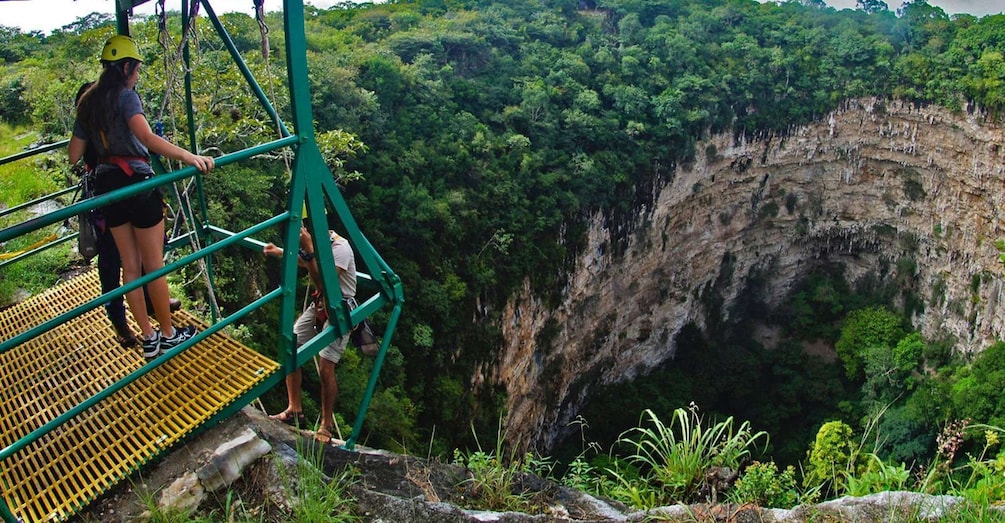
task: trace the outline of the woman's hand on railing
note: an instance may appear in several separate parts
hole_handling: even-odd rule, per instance
[[[203,173],[207,173],[213,169],[215,164],[213,157],[193,154],[193,153],[186,151],[181,160],[186,164],[194,166]]]

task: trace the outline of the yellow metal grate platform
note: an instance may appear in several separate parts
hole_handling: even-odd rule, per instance
[[[27,522],[65,520],[137,468],[199,427],[214,415],[279,368],[277,363],[217,332],[0,463],[0,488],[14,515]],[[4,448],[146,364],[139,348],[124,349],[117,343],[102,306],[0,355],[0,448]],[[97,271],[92,270],[0,312],[0,339],[7,339],[100,295]],[[177,324],[206,326],[183,310],[173,314]]]

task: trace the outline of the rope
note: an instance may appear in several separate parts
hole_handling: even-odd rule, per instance
[[[220,316],[220,309],[212,282],[210,281],[208,272],[204,258],[199,258],[197,261],[202,276],[206,285],[210,305],[214,315]],[[176,197],[186,210],[188,216],[193,216],[189,195],[191,186],[191,181],[184,191],[179,192],[176,184],[172,184]],[[190,244],[195,252],[202,249],[202,247],[196,234],[189,234]],[[182,213],[180,218],[176,216],[176,220],[180,220],[186,222],[186,227],[191,233],[191,227],[185,219],[186,214]]]
[[[270,54],[269,43],[269,27],[265,21],[264,0],[254,0],[255,18],[259,26],[261,37],[261,47],[264,60],[268,63]]]
[[[197,19],[199,0],[193,0],[191,5],[189,23],[187,28],[182,31],[182,37],[172,56],[170,52],[170,36],[167,29],[166,14],[164,7],[164,0],[159,0],[155,11],[158,11],[159,40],[164,51],[164,59],[165,71],[167,75],[166,88],[158,115],[158,121],[162,121],[167,108],[179,68],[175,64],[181,62],[185,47],[190,36],[196,39],[195,21]],[[185,73],[192,72],[186,68]]]
[[[266,72],[269,84],[270,97],[273,101],[277,99],[276,95],[274,75],[271,68],[271,62],[269,48],[269,40],[268,35],[270,31],[265,18],[264,4],[264,0],[254,0],[255,10],[255,17],[260,29],[263,57],[265,62]],[[288,180],[292,176],[292,170],[290,162],[290,156],[285,148],[282,153],[282,156]],[[282,138],[282,125],[277,113],[274,119],[277,133],[277,137]]]
[[[166,86],[156,124],[158,129],[163,133],[163,123],[165,112],[169,113],[173,128],[177,128],[173,110],[169,109],[169,103],[179,70],[178,64],[182,62],[183,54],[190,37],[196,44],[198,50],[198,35],[196,29],[196,21],[198,17],[200,0],[191,0],[187,27],[183,29],[181,39],[172,55],[171,50],[171,38],[167,30],[166,13],[164,5],[165,0],[159,0],[154,9],[158,13],[159,41],[163,50],[165,71],[167,79]],[[171,185],[182,212],[176,212],[168,207],[175,220],[175,225],[172,229],[172,238],[177,237],[181,224],[191,233],[191,225],[184,217],[194,215],[189,195],[194,182],[189,181],[183,190],[179,190],[177,182]],[[201,258],[197,260],[200,274],[204,280],[207,291],[209,303],[213,313],[218,316],[220,309],[212,282],[210,281],[205,259]],[[202,248],[197,235],[189,234],[189,242],[194,252]],[[197,144],[193,143],[192,148],[198,152]],[[184,69],[185,73],[190,74],[192,69]],[[167,159],[170,168],[175,168]]]
[[[8,253],[0,253],[0,260],[5,260],[14,258],[29,251],[33,250],[55,241],[60,237],[55,234],[49,234],[49,235],[37,242],[21,250]]]

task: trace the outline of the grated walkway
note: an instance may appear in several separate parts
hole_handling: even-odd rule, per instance
[[[15,516],[27,522],[67,519],[136,469],[170,447],[278,369],[277,363],[217,332],[0,463],[0,492]],[[123,349],[117,343],[102,306],[0,355],[0,448],[4,448],[146,364],[139,348]],[[0,340],[6,340],[101,294],[96,270],[92,270],[0,312]],[[193,324],[205,329],[205,324],[183,310],[172,316],[179,325]]]

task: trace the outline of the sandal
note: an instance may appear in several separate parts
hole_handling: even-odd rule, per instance
[[[322,426],[318,428],[314,435],[315,439],[319,442],[323,444],[327,444],[331,442],[333,438],[333,436],[330,429]]]
[[[285,410],[278,414],[269,416],[269,418],[291,426],[298,427],[306,426],[306,419],[303,412],[297,412]]]

